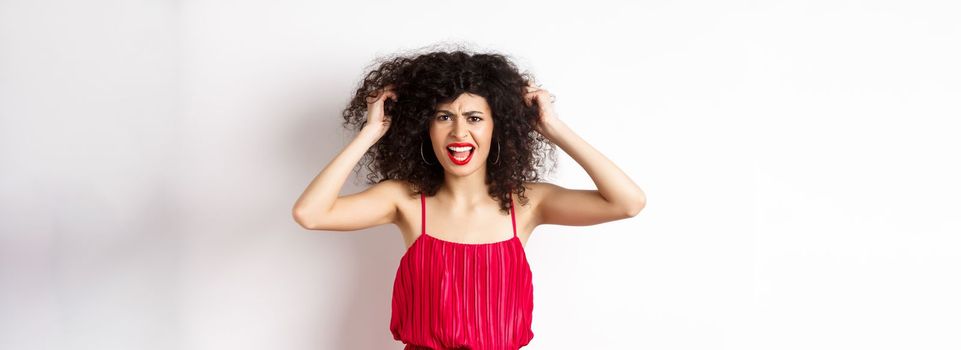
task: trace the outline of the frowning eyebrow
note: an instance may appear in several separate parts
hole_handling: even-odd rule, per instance
[[[468,111],[461,114],[466,116],[472,114],[483,114],[482,112],[478,111]],[[441,109],[442,110],[437,110],[435,113],[443,112],[449,114],[455,114],[450,111]]]

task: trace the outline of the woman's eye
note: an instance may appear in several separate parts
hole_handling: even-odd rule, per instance
[[[475,122],[478,122],[484,119],[481,118],[476,116],[472,116],[468,118],[468,119]],[[443,115],[439,115],[435,118],[439,120],[445,120],[441,118],[450,118],[450,116],[445,114]]]

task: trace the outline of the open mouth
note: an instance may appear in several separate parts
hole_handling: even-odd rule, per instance
[[[471,159],[475,149],[469,146],[460,147],[456,147],[448,146],[447,151],[449,157],[454,164],[461,165],[467,164]]]

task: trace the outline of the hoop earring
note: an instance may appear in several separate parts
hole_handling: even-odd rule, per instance
[[[428,162],[427,162],[424,156],[423,151],[423,141],[420,145],[420,154],[422,159],[425,164],[429,165],[433,164]]]
[[[498,149],[497,154],[495,160],[491,163],[496,165],[499,160],[500,148],[499,143],[499,139],[497,142]]]

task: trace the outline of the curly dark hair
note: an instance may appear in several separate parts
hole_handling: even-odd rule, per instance
[[[381,88],[392,84],[398,100],[387,99],[384,106],[386,118],[390,119],[390,127],[377,143],[367,151],[355,169],[359,171],[364,165],[370,171],[367,176],[368,184],[375,184],[390,179],[406,180],[412,192],[434,195],[444,182],[444,171],[433,152],[423,153],[430,165],[422,161],[420,147],[424,144],[430,149],[429,126],[438,104],[451,102],[465,92],[484,97],[490,107],[494,124],[492,142],[499,142],[500,152],[497,164],[492,164],[494,157],[488,157],[486,180],[489,195],[499,201],[501,212],[508,212],[512,192],[518,195],[523,206],[528,202],[523,183],[541,180],[538,170],[544,168],[550,174],[556,166],[556,145],[533,129],[539,112],[536,103],[529,107],[522,100],[528,83],[535,80],[529,72],[522,72],[505,55],[498,53],[475,53],[462,48],[451,51],[443,50],[403,54],[376,59],[369,67],[377,66],[367,73],[343,112],[343,126],[359,132],[366,124],[367,97],[375,97]]]

